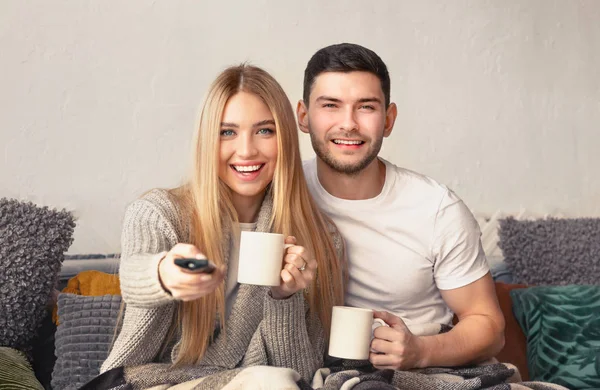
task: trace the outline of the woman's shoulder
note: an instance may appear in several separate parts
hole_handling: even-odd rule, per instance
[[[170,214],[170,212],[178,209],[176,199],[170,190],[156,188],[148,191],[133,201],[128,206],[128,210],[135,210],[152,209],[160,212],[164,214]]]
[[[165,207],[170,208],[175,207],[176,198],[172,190],[165,189],[161,188],[155,188],[146,192],[135,201],[141,201],[148,202],[158,207]]]
[[[322,211],[321,214],[325,222],[325,226],[332,238],[334,245],[338,251],[343,250],[344,246],[344,241],[342,236],[334,222],[324,213]]]
[[[183,220],[187,220],[186,214],[183,209],[182,204],[179,197],[174,190],[156,188],[146,192],[137,199],[130,203],[127,209],[126,214],[137,219],[152,218],[159,217],[164,219],[168,222],[175,226],[186,225],[182,224]]]
[[[325,225],[327,229],[328,232],[332,234],[339,234],[339,232],[337,227],[335,224],[326,214],[322,213],[325,223]]]

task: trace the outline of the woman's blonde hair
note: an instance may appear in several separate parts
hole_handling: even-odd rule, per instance
[[[314,254],[318,264],[318,271],[312,285],[304,291],[311,310],[317,314],[327,335],[330,327],[332,306],[343,304],[345,266],[342,259],[337,257],[330,230],[331,223],[319,210],[312,198],[306,185],[299,148],[298,132],[292,106],[279,83],[267,72],[257,67],[244,64],[225,69],[211,85],[202,110],[195,140],[194,160],[191,178],[187,184],[172,191],[185,211],[191,216],[190,242],[195,245],[209,258],[218,265],[224,264],[223,242],[225,230],[234,228],[238,219],[237,213],[231,201],[230,190],[218,177],[220,128],[225,105],[230,98],[240,91],[251,93],[261,98],[271,111],[276,125],[278,153],[273,180],[269,187],[273,202],[273,210],[270,231],[295,236],[299,245],[306,247]],[[177,324],[180,328],[181,342],[175,365],[195,364],[200,361],[212,340],[217,315],[223,327],[225,307],[224,284],[214,292],[196,301],[179,303]]]

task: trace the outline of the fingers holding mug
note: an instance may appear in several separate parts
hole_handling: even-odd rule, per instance
[[[284,257],[284,263],[293,265],[300,271],[305,271],[308,269],[314,273],[314,271],[317,267],[317,262],[312,255],[305,247],[297,245],[293,245],[286,248],[286,253]]]

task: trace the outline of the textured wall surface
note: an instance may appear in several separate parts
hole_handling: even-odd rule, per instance
[[[187,172],[191,137],[206,87],[224,66],[248,60],[269,70],[283,85],[294,105],[301,96],[304,65],[315,50],[330,43],[349,41],[363,44],[378,52],[391,69],[393,99],[399,105],[399,116],[393,135],[384,142],[383,156],[400,165],[423,172],[452,187],[476,213],[529,211],[579,216],[600,216],[600,73],[600,1],[552,0],[432,1],[392,0],[373,2],[336,0],[299,2],[268,0],[250,2],[148,1],[106,2],[101,0],[52,2],[3,0],[0,9],[0,195],[74,210],[79,219],[70,253],[118,252],[121,221],[126,204],[150,188],[177,185]],[[313,156],[308,137],[302,135],[302,151],[305,158]]]

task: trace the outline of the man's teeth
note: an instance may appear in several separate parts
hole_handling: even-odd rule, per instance
[[[336,140],[338,139],[332,141],[337,144],[350,145],[357,145],[362,144],[362,141],[356,140]]]
[[[234,169],[239,172],[252,172],[256,171],[260,169],[262,165],[244,166],[237,166],[233,165]]]

